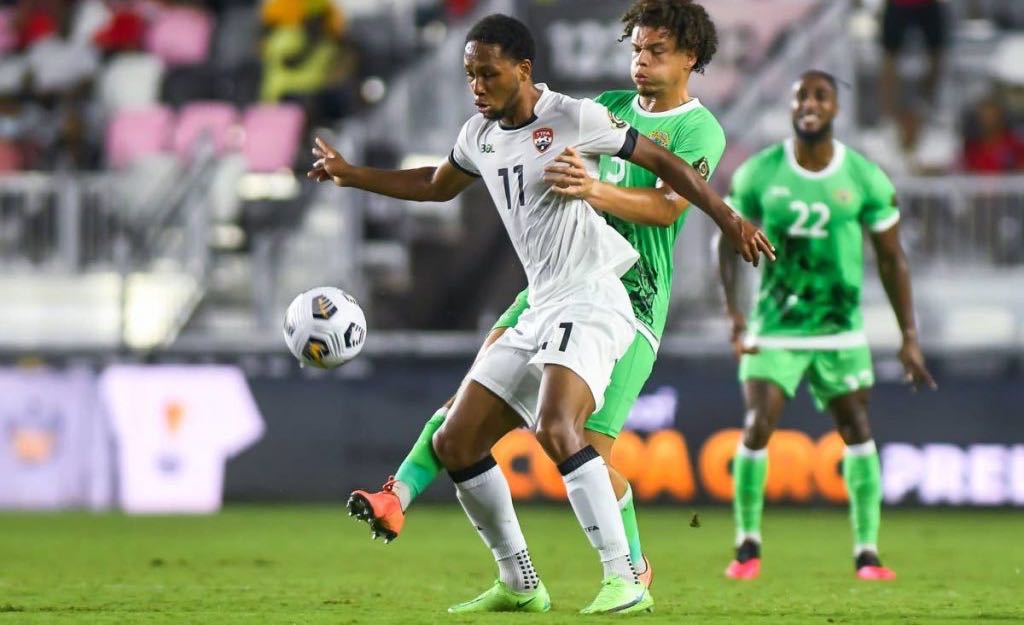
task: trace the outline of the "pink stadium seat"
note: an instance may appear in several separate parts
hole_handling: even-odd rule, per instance
[[[171,129],[173,124],[173,114],[168,108],[159,105],[134,109],[123,109],[115,113],[107,128],[106,145],[108,165],[114,168],[122,168],[129,165],[140,157],[165,151],[168,147]]]
[[[203,134],[209,133],[214,143],[215,151],[219,154],[223,153],[229,146],[230,129],[238,123],[238,113],[234,106],[226,102],[214,101],[190,103],[181,109],[173,137],[173,152],[182,158],[189,158],[196,142]]]
[[[17,35],[13,23],[15,10],[12,8],[2,8],[0,11],[0,52],[7,52],[14,49],[17,44]]]
[[[250,171],[265,172],[291,167],[298,154],[304,122],[304,114],[300,106],[284,104],[282,105],[254,105],[247,110],[244,117],[245,142],[243,146],[243,153]]]
[[[197,64],[205,62],[208,57],[214,22],[212,15],[207,11],[186,7],[170,7],[160,11],[155,18],[146,36],[146,49],[158,56],[169,65]]]

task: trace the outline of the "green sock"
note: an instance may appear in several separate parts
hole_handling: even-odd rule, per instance
[[[630,559],[634,564],[634,566],[641,567],[643,562],[643,556],[631,487],[627,487],[627,490],[623,497],[618,501],[628,543]]]
[[[740,444],[733,462],[734,496],[733,506],[737,535],[737,544],[749,538],[760,542],[761,521],[762,517],[765,485],[768,465],[767,448],[760,450],[751,450]]]
[[[877,553],[877,546],[880,521],[880,508],[882,499],[880,461],[874,441],[869,441],[864,443],[847,447],[843,460],[843,474],[849,496],[850,516],[855,542],[855,552],[867,549]]]
[[[447,413],[447,408],[442,408],[437,411],[426,423],[420,435],[396,472],[395,478],[409,487],[409,502],[403,502],[403,508],[425,490],[436,478],[444,468],[436,456],[432,446],[432,439],[433,435],[443,423]]]

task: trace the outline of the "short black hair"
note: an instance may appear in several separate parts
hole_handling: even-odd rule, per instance
[[[533,36],[527,26],[522,22],[510,16],[495,13],[487,16],[478,21],[471,29],[466,37],[466,44],[472,41],[492,45],[497,45],[501,48],[502,54],[516,61],[528,60],[533,62],[535,57],[535,44]]]
[[[801,74],[801,80],[812,77],[820,78],[826,81],[832,88],[837,100],[838,100],[839,91],[838,86],[839,82],[834,75],[826,71],[818,69],[809,69]]]
[[[689,0],[637,0],[621,18],[624,28],[620,41],[630,38],[635,27],[644,26],[659,29],[663,28],[674,34],[678,49],[692,52],[696,58],[693,71],[702,74],[705,67],[710,62],[718,47],[718,39],[715,26],[704,7]]]

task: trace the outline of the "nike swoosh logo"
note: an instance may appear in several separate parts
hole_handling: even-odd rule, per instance
[[[536,599],[536,596],[535,596],[523,601],[517,602],[516,607],[520,608],[524,607],[532,602]]]
[[[618,612],[629,608],[641,602],[645,598],[646,594],[646,590],[643,592],[633,600],[625,604],[621,605],[609,610],[609,612]]]

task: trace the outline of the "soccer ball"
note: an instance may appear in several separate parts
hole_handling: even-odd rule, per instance
[[[355,358],[362,350],[366,337],[366,324],[364,312],[353,297],[340,289],[332,287],[319,287],[300,294],[292,301],[287,310],[283,328],[283,334],[289,349],[301,364],[324,369],[336,368]]]

